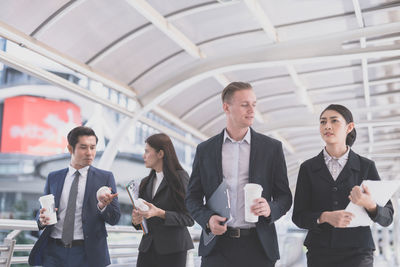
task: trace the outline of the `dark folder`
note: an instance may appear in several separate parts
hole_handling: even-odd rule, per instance
[[[227,185],[225,181],[222,181],[222,182],[218,187],[213,193],[209,199],[206,204],[207,207],[216,213],[220,216],[225,217],[228,221],[230,218],[230,203]],[[204,229],[203,231],[203,240],[205,245],[208,245],[212,240],[215,236],[215,235],[210,232],[208,234]]]

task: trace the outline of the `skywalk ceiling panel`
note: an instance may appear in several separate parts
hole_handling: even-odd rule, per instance
[[[87,0],[85,1],[78,1],[74,3],[72,7],[59,15],[58,19],[53,20],[50,25],[36,36],[39,40],[83,62],[86,62],[111,43],[133,29],[148,22],[141,16],[124,1],[114,1],[110,7],[110,1]]]
[[[122,45],[116,48],[94,64],[94,67],[101,69],[103,72],[107,72],[121,80],[125,83],[129,83],[136,79],[140,79],[140,75],[143,75],[143,73],[154,66],[157,66],[160,60],[171,55],[181,50],[176,44],[154,27],[150,26],[149,30],[134,39],[128,41]],[[155,85],[158,79],[157,74],[151,78],[152,82],[147,84],[147,88]],[[145,86],[138,86],[137,91],[141,94],[147,91]]]
[[[213,119],[219,118],[222,113],[221,114],[222,106],[223,105],[208,105],[206,109],[201,110],[201,112],[193,114],[190,119],[192,123],[195,127],[200,128],[205,126],[210,123],[211,123],[211,125],[215,126],[213,122],[212,124]],[[219,131],[223,129],[223,127],[211,127],[211,129],[216,130],[214,131]],[[224,122],[225,120],[224,116],[217,121],[220,122]],[[210,132],[210,126],[204,129],[206,132]]]
[[[1,21],[5,22],[9,25],[25,33],[25,34],[29,34],[32,32],[51,15],[68,2],[67,0],[60,0],[46,1],[45,5],[43,0],[2,0],[0,4],[0,15]]]
[[[311,0],[303,1],[281,0],[279,1],[270,0],[266,1],[259,1],[266,14],[270,19],[272,23],[278,27],[281,25],[291,24],[295,24],[302,21],[306,21],[319,20],[323,18],[328,18],[353,12],[354,8],[351,1],[329,1]]]
[[[145,1],[147,2],[155,9],[164,16],[173,13],[180,11],[191,9],[194,7],[200,6],[216,1],[198,0],[177,0],[169,1],[167,5],[165,1],[166,0],[149,0]]]
[[[298,73],[307,77],[309,75],[317,75],[322,72],[323,73],[327,72],[331,74],[331,75],[335,75],[337,74],[335,73],[352,71],[352,68],[360,68],[361,66],[362,65],[358,62],[353,65],[351,61],[342,60],[340,61],[332,61],[322,62],[303,64],[296,64],[295,67]]]
[[[151,93],[151,90],[161,86],[164,84],[167,84],[172,87],[172,86],[186,78],[188,76],[184,75],[176,80],[172,78],[190,68],[191,64],[195,61],[195,59],[180,49],[178,52],[159,58],[161,60],[156,64],[152,65],[145,69],[139,75],[135,75],[131,77],[130,85],[142,91],[144,97],[147,93]],[[167,83],[164,81],[170,81]]]
[[[254,83],[254,88],[257,93],[256,94],[258,98],[258,102],[260,103],[271,98],[275,101],[280,101],[280,97],[287,97],[288,94],[293,94],[294,87],[293,82],[288,74],[284,76],[278,76],[274,78],[265,79]]]
[[[313,75],[308,75],[302,78],[308,89],[319,88],[323,88],[342,85],[351,84],[362,82],[362,77],[361,68],[358,69],[355,69],[351,71],[347,71],[340,73],[335,74],[336,77],[340,77],[340,79],[331,79],[332,75],[330,72],[320,73]]]
[[[186,16],[179,19],[173,20],[174,25],[192,41],[197,44],[224,36],[232,35],[237,33],[250,31],[261,28],[250,12],[246,8],[245,4],[240,1],[232,5],[221,5],[221,7],[192,14],[190,16]],[[224,19],[220,20],[222,14]]]
[[[232,71],[228,73],[224,74],[231,80],[242,80],[251,81],[252,85],[262,84],[263,82],[267,82],[271,77],[271,81],[272,80],[278,77],[286,76],[286,79],[289,75],[287,69],[283,66],[271,66],[273,67],[244,70]]]
[[[219,38],[207,40],[207,42],[203,43],[199,46],[205,54],[207,58],[217,58],[226,56],[231,55],[240,57],[240,54],[251,51],[255,49],[269,45],[273,43],[261,30],[257,29],[257,30],[245,32],[238,32],[237,34],[227,35],[220,36]]]
[[[201,104],[218,95],[216,98],[217,101],[212,101],[211,105],[222,104],[220,96],[221,92],[221,84],[217,82],[214,78],[210,78],[201,81],[193,85],[189,88],[175,97],[169,99],[161,104],[163,108],[171,111],[179,117],[183,117],[194,108]],[[206,109],[210,107],[205,107],[200,109],[198,112],[202,113]]]

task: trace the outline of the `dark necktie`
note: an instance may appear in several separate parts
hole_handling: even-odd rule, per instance
[[[76,170],[74,179],[71,186],[68,201],[63,227],[62,236],[61,240],[62,240],[64,244],[69,244],[73,241],[74,227],[75,218],[76,202],[78,191],[78,185],[80,173]]]

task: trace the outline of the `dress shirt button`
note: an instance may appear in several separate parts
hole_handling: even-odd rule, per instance
[[[333,201],[333,203],[335,206],[338,205],[338,201]]]
[[[333,187],[332,190],[334,192],[335,192],[339,189],[337,187]]]

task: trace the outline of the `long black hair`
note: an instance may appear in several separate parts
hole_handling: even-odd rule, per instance
[[[331,104],[321,112],[320,119],[324,112],[328,110],[332,110],[337,112],[342,115],[344,119],[345,119],[347,124],[354,122],[353,117],[351,111],[344,106],[343,105],[335,104]],[[350,146],[351,147],[354,143],[356,139],[356,135],[357,136],[355,127],[353,127],[353,130],[347,134],[346,141],[346,145]]]
[[[186,211],[186,208],[184,204],[185,192],[183,183],[178,174],[178,171],[183,169],[179,162],[173,145],[171,140],[168,135],[163,133],[160,133],[149,136],[145,141],[147,144],[158,152],[162,150],[164,152],[163,161],[163,169],[164,179],[166,179],[167,185],[172,192],[172,197],[174,200],[178,211]],[[147,179],[142,182],[139,191],[140,189],[140,194],[143,194],[145,186],[149,183],[149,179]],[[152,169],[149,174],[148,178],[149,178],[156,174],[154,169]]]

